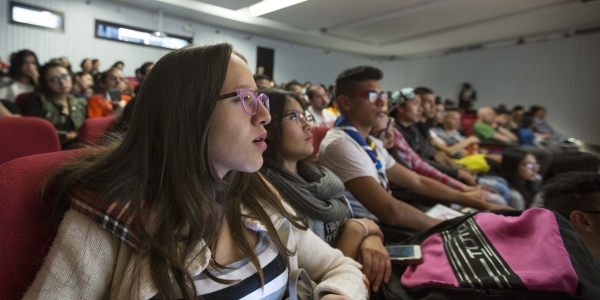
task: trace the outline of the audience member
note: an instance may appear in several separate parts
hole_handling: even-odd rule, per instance
[[[286,90],[291,92],[295,94],[299,97],[305,100],[303,88],[301,84],[294,80],[286,84],[285,87]]]
[[[473,186],[476,185],[475,177],[468,171],[447,166],[435,161],[436,149],[430,136],[427,124],[420,124],[423,128],[419,129],[416,124],[422,120],[423,112],[424,108],[421,104],[421,97],[414,92],[414,89],[408,88],[404,90],[397,100],[397,104],[390,106],[390,111],[389,116],[395,119],[395,127],[402,135],[412,150],[430,165],[444,173],[449,175],[454,178]],[[434,93],[426,93],[432,95]]]
[[[473,106],[473,102],[477,100],[477,96],[476,92],[469,83],[465,82],[466,83],[463,83],[458,97],[459,101],[459,108],[463,109],[466,113],[472,110]]]
[[[115,62],[111,68],[115,68],[121,70],[119,71],[123,71],[124,67],[124,62],[120,61],[116,61],[118,62]]]
[[[600,258],[600,174],[597,172],[571,172],[558,175],[544,185],[543,192],[546,198],[546,203],[545,207],[556,211],[571,222],[574,228],[580,235],[599,260]]]
[[[330,169],[344,182],[346,193],[356,217],[367,217],[395,227],[406,227],[419,230],[426,229],[439,222],[407,204],[392,197],[388,187],[390,182],[429,197],[484,209],[489,205],[484,198],[484,194],[477,190],[462,193],[430,179],[416,174],[394,161],[384,148],[381,141],[368,135],[371,130],[385,114],[384,107],[387,93],[383,92],[379,82],[384,74],[375,67],[362,66],[346,70],[340,74],[336,80],[336,96],[342,115],[336,120],[335,127],[328,131],[320,146],[319,159],[324,166]]]
[[[52,62],[45,65],[41,68],[39,92],[33,94],[24,100],[21,106],[23,115],[44,118],[52,123],[56,129],[60,139],[63,149],[75,144],[78,131],[86,116],[86,99],[78,98],[70,94],[72,89],[72,82],[70,74],[66,68],[60,64]]]
[[[93,75],[91,76],[94,76],[100,73],[100,61],[97,59],[93,59],[92,62],[92,70],[89,72]]]
[[[87,73],[91,73],[92,69],[93,69],[93,65],[92,61],[88,58],[84,58],[81,63],[80,66],[82,71],[80,72]]]
[[[337,117],[330,111],[326,108],[329,106],[330,100],[324,88],[320,85],[314,85],[307,89],[307,96],[309,100],[310,105],[307,110],[314,117],[316,126],[332,128]]]
[[[464,137],[458,130],[461,126],[460,112],[456,109],[450,109],[445,111],[442,121],[440,124],[441,126],[432,127],[430,131],[432,137],[438,148],[444,151],[454,158],[461,158],[473,153],[468,153],[467,147],[473,144],[479,144],[479,139],[475,136]]]
[[[150,71],[154,65],[154,63],[152,62],[145,62],[140,66],[139,71],[139,76],[138,80],[139,80],[138,84],[135,88],[134,90],[134,94],[137,95],[138,94],[142,84]]]
[[[285,200],[306,220],[309,227],[314,233],[331,246],[340,249],[345,256],[355,259],[364,266],[362,271],[368,278],[374,291],[378,290],[381,284],[389,280],[391,273],[391,263],[388,254],[383,245],[383,234],[378,225],[368,219],[352,219],[352,213],[347,200],[344,195],[344,185],[336,175],[326,168],[318,165],[308,159],[313,152],[312,136],[310,131],[314,121],[313,116],[307,111],[305,102],[292,93],[275,90],[268,90],[264,93],[269,97],[272,120],[265,128],[268,132],[266,140],[267,148],[263,155],[264,162],[261,172],[275,187]]]
[[[529,113],[524,113],[521,119],[521,124],[516,131],[520,144],[530,146],[536,146],[536,136],[533,130],[534,119],[533,115]]]
[[[496,118],[496,114],[494,110],[490,107],[483,107],[478,110],[478,120],[473,126],[473,131],[475,135],[483,142],[487,143],[492,142],[500,143],[508,145],[514,144],[518,141],[518,137],[508,130],[502,127],[497,127]]]
[[[0,81],[0,99],[8,100],[14,103],[16,99],[20,94],[33,92],[39,83],[39,71],[38,73],[39,66],[37,57],[35,53],[29,50],[21,50],[13,55],[11,58],[11,65],[9,69],[9,76],[3,77]]]
[[[271,87],[271,81],[269,77],[267,75],[263,74],[257,74],[253,76],[258,89],[267,89]]]
[[[120,69],[113,68],[101,73],[100,85],[102,93],[93,95],[88,98],[88,116],[89,118],[113,115],[119,117],[122,113],[124,108],[131,99],[131,97],[124,94],[126,81]]]
[[[563,134],[557,132],[546,122],[547,111],[544,107],[538,106],[532,106],[529,111],[534,117],[533,131],[538,134],[542,137],[550,142],[554,142],[556,143],[563,142],[567,140],[567,136]]]
[[[61,222],[57,235],[40,271],[24,298],[52,298],[177,299],[211,295],[217,298],[280,299],[283,295],[288,279],[288,271],[301,267],[316,281],[315,294],[325,299],[368,299],[368,294],[358,264],[330,247],[305,226],[258,171],[262,165],[266,133],[264,126],[270,122],[267,97],[255,93],[256,87],[250,70],[242,56],[232,52],[230,44],[194,45],[170,52],[159,60],[143,85],[130,128],[122,141],[93,151],[53,172],[49,180],[57,183],[51,221]],[[108,224],[118,223],[119,231],[104,227]],[[122,230],[131,234],[123,238]]]
[[[19,114],[15,114],[9,110],[9,109],[5,107],[4,103],[0,102],[0,117],[15,117],[19,116]]]
[[[523,210],[530,207],[533,201],[534,196],[540,189],[542,181],[542,177],[539,173],[540,167],[534,155],[524,150],[517,148],[508,148],[503,153],[502,165],[503,176],[507,181],[511,190],[511,195],[509,204],[513,207],[519,210]]]
[[[81,98],[88,99],[93,93],[93,86],[94,84],[92,75],[89,73],[79,72],[74,74],[72,95]]]

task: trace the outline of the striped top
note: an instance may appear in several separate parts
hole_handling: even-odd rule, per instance
[[[198,293],[205,299],[252,299],[275,300],[281,299],[287,287],[288,275],[285,258],[278,253],[275,247],[271,242],[266,231],[258,231],[259,240],[255,248],[264,276],[264,289],[262,288],[259,276],[256,269],[249,259],[245,258],[227,265],[225,269],[220,270],[216,270],[209,267],[201,273],[193,277]],[[230,284],[224,284],[213,281],[205,274],[207,272],[220,279],[237,281]],[[175,282],[173,285],[176,297],[182,298],[181,290]]]

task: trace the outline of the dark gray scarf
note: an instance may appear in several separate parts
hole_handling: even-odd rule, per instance
[[[298,172],[302,178],[301,178],[287,170],[282,166],[265,162],[261,171],[275,187],[286,201],[293,206],[295,210],[308,217],[325,222],[330,221],[338,221],[343,222],[348,218],[349,210],[344,194],[345,188],[342,182],[333,172],[306,159],[297,162]]]

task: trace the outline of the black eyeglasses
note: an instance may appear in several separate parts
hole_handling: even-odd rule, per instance
[[[62,80],[61,79],[66,81],[66,80],[70,79],[71,76],[68,74],[62,74],[59,76],[55,76],[50,78],[49,80],[53,83],[58,83]]]

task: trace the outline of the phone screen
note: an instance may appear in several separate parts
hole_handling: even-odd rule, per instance
[[[391,258],[414,258],[415,256],[414,245],[409,245],[411,246],[390,246],[385,248],[388,252]]]

